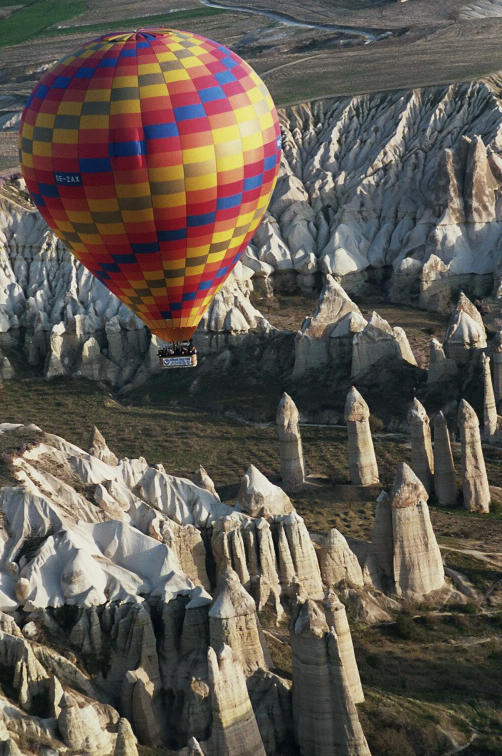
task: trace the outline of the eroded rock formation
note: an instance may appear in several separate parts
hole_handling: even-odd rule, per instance
[[[411,433],[411,466],[415,473],[422,482],[427,492],[431,492],[434,469],[434,462],[429,419],[426,410],[416,397],[414,399],[407,415]]]
[[[317,552],[323,581],[329,587],[335,586],[342,581],[355,586],[363,586],[364,582],[361,567],[357,558],[350,548],[344,536],[337,529],[333,528],[319,541],[319,547]]]
[[[451,317],[445,337],[444,344],[446,355],[460,365],[467,363],[473,356],[479,353],[487,347],[486,333],[481,314],[463,292],[461,291],[456,308]]]
[[[211,646],[208,650],[208,674],[211,693],[211,706],[213,723],[211,735],[211,745],[212,753],[224,756],[232,756],[239,754],[246,756],[265,756],[265,751],[246,687],[246,680],[240,666],[239,657],[234,655],[231,648],[224,644],[220,652],[216,653]]]
[[[208,491],[215,498],[219,500],[220,498],[217,492],[213,481],[203,466],[199,466],[195,472],[192,478],[194,483],[198,486]]]
[[[0,489],[2,537],[0,555],[0,667],[13,672],[8,701],[0,695],[0,713],[14,744],[23,733],[45,746],[56,743],[88,756],[136,756],[141,746],[198,754],[282,753],[295,734],[301,753],[368,753],[354,705],[363,695],[345,608],[331,588],[336,585],[362,618],[389,619],[370,583],[407,598],[417,598],[440,586],[436,546],[428,518],[423,488],[411,471],[397,482],[391,500],[381,497],[375,521],[372,569],[362,568],[341,533],[335,530],[314,544],[302,518],[295,512],[256,517],[223,503],[207,488],[168,474],[161,464],[151,468],[144,459],[102,459],[106,444],[94,433],[93,454],[30,425],[38,441],[12,461],[17,484]],[[262,629],[256,613],[265,608],[277,622],[297,604],[303,607],[292,625],[294,685],[275,674],[266,641],[277,643],[277,635]],[[19,425],[3,424],[0,434],[17,433]],[[65,647],[65,657],[51,646]]]
[[[457,497],[455,469],[451,447],[449,431],[445,417],[442,410],[435,415],[434,422],[434,490],[438,503],[443,506],[452,506],[456,503]]]
[[[315,754],[325,756],[335,753],[362,756],[370,753],[362,730],[347,680],[347,676],[340,657],[339,642],[335,631],[329,629],[324,615],[313,601],[309,600],[300,606],[292,622],[291,637],[293,657],[293,714],[300,752],[304,756]]]
[[[91,434],[90,443],[88,451],[90,455],[94,456],[108,464],[113,465],[118,464],[118,460],[115,454],[111,452],[107,445],[104,437],[95,425]]]
[[[398,468],[391,492],[390,503],[392,518],[393,546],[393,562],[394,580],[397,594],[407,596],[423,596],[444,586],[444,572],[441,554],[431,524],[427,503],[428,495],[420,480],[406,463],[401,463]]]
[[[138,752],[135,737],[129,722],[126,718],[121,718],[119,721],[117,733],[117,737],[113,756],[138,756]]]
[[[437,339],[433,338],[430,342],[429,355],[429,365],[427,379],[427,383],[437,383],[451,376],[456,375],[458,369],[454,360],[446,357],[443,347]]]
[[[335,364],[350,364],[352,356],[352,336],[366,327],[366,321],[355,304],[337,281],[327,273],[317,306],[312,316],[305,318],[295,340],[295,358],[293,377],[299,379],[310,371],[322,369]]]
[[[242,478],[238,496],[239,510],[254,517],[264,517],[269,518],[276,515],[287,514],[292,511],[292,505],[289,498],[280,487],[276,486],[269,481],[254,465],[250,465],[246,473]]]
[[[493,387],[490,365],[490,358],[483,353],[481,359],[481,364],[483,375],[484,392],[483,399],[483,436],[486,441],[490,441],[494,440],[497,434],[498,426],[498,418],[495,397]]]
[[[353,644],[345,607],[333,590],[329,590],[323,602],[324,609],[327,623],[329,627],[334,629],[337,639],[338,645],[338,649],[350,695],[354,703],[360,703],[364,701],[364,696],[357,664],[354,652]]]
[[[422,483],[410,467],[405,463],[400,463],[396,475],[390,496],[384,495],[380,497],[377,503],[368,568],[373,582],[378,588],[407,598],[418,599],[431,592],[442,588],[444,584],[444,571],[440,551],[431,524],[427,503],[428,495]]]
[[[370,413],[368,405],[356,388],[352,387],[346,397],[344,417],[347,424],[349,463],[349,468],[351,480],[354,484],[363,485],[371,485],[377,483],[379,479],[377,462],[375,455],[369,422]]]
[[[480,436],[479,421],[475,411],[466,400],[462,399],[459,405],[458,416],[458,424],[461,440],[462,460],[463,496],[464,507],[470,511],[481,512],[489,512],[491,498]]]
[[[291,106],[282,111],[283,155],[280,175],[270,208],[226,288],[217,295],[195,338],[201,353],[242,343],[243,336],[271,334],[271,327],[250,302],[252,286],[270,293],[281,288],[315,292],[324,276],[325,291],[317,312],[304,323],[296,343],[294,375],[299,378],[308,370],[351,358],[350,339],[367,325],[348,295],[382,288],[383,281],[392,301],[444,311],[460,286],[480,297],[490,291],[497,274],[501,239],[498,216],[502,181],[498,141],[501,119],[498,98],[486,84],[478,82],[404,92],[391,92]],[[0,194],[0,252],[2,259],[0,322],[3,346],[10,345],[23,352],[29,364],[45,375],[82,375],[118,386],[138,384],[158,369],[157,344],[134,317],[74,260],[49,231],[24,194],[22,179],[5,183]],[[380,328],[379,348],[366,334],[358,344],[353,376],[371,366],[374,355],[384,351],[414,362],[404,334]],[[465,353],[464,344],[474,345],[472,328],[464,323],[445,351]],[[14,373],[14,363],[3,353],[0,357],[0,374],[5,378]],[[21,113],[9,112],[6,123],[16,123]],[[22,84],[34,76],[30,69]]]
[[[280,447],[280,466],[282,483],[285,491],[296,491],[304,482],[305,477],[302,445],[299,427],[299,413],[293,399],[285,392],[279,403],[276,414],[276,422],[278,431]]]
[[[266,669],[265,653],[260,635],[255,603],[253,599],[242,585],[236,573],[228,567],[220,579],[214,601],[209,611],[209,628],[211,644],[214,648],[220,648],[224,645],[231,647],[234,658],[249,675],[259,668]]]
[[[398,362],[402,360],[416,366],[416,360],[410,346],[406,335],[403,329],[399,327],[391,327],[378,313],[374,311],[365,327],[353,336],[352,368],[351,373],[353,377],[363,374],[375,363],[383,357],[390,358]]]

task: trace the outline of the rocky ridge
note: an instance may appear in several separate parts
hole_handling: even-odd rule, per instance
[[[373,541],[361,563],[341,533],[334,530],[323,540],[313,539],[285,493],[279,511],[275,504],[250,515],[250,502],[274,501],[274,486],[254,467],[243,478],[238,507],[217,498],[208,475],[197,472],[206,487],[169,475],[161,465],[152,468],[144,459],[117,459],[96,427],[91,435],[89,452],[31,425],[34,444],[10,461],[15,484],[1,488],[0,625],[3,668],[12,669],[12,684],[0,696],[8,736],[30,756],[37,741],[59,753],[134,756],[136,744],[169,747],[169,752],[214,754],[275,753],[294,740],[303,755],[311,753],[313,732],[322,753],[369,753],[354,705],[364,699],[345,609],[336,592],[378,604],[381,589],[392,595],[417,598],[442,590],[442,600],[457,593],[445,585],[441,559],[427,513],[426,492],[408,467],[399,470],[390,499],[381,496],[377,508]],[[276,674],[257,612],[268,607],[279,624],[287,613],[292,616],[293,681]],[[318,700],[310,691],[319,663],[326,671],[326,689]],[[21,426],[3,423],[1,434],[16,434]],[[325,723],[317,730],[309,717]],[[66,646],[65,657],[56,649]]]
[[[218,294],[195,336],[200,355],[241,343],[250,336],[267,341],[275,332],[250,302],[251,289],[270,294],[286,289],[316,292],[324,281],[329,307],[320,299],[320,309],[302,327],[295,348],[294,377],[300,378],[312,363],[323,366],[341,357],[352,361],[352,376],[360,374],[385,352],[415,363],[405,334],[374,315],[368,324],[343,290],[358,297],[376,288],[393,301],[439,310],[449,307],[459,288],[466,287],[474,294],[485,294],[497,288],[502,167],[502,111],[498,99],[485,83],[473,83],[405,92],[396,92],[304,104],[285,109],[281,114],[284,148],[279,181],[267,214],[226,288]],[[140,383],[157,369],[156,344],[135,317],[75,261],[55,238],[15,183],[0,187],[0,348],[21,351],[23,360],[44,375],[79,375],[108,382],[117,387]],[[2,377],[10,377],[19,367],[3,354],[0,367]],[[465,325],[448,339],[452,349],[469,328]],[[354,355],[351,342],[358,333]]]

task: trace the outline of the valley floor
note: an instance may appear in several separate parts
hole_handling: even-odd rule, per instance
[[[494,505],[491,515],[477,515],[458,509],[447,511],[431,504],[431,517],[446,566],[461,574],[473,592],[473,600],[464,605],[440,607],[410,604],[394,621],[371,627],[358,620],[357,607],[348,607],[358,663],[367,700],[360,708],[362,724],[374,756],[389,754],[450,754],[455,743],[466,754],[500,754],[501,743],[502,605],[502,501]],[[225,501],[235,499],[240,479],[251,462],[273,481],[279,478],[279,448],[274,422],[248,422],[210,399],[195,398],[172,391],[159,400],[160,385],[149,386],[135,401],[115,399],[103,388],[84,380],[55,379],[51,381],[30,379],[4,383],[2,390],[2,422],[35,423],[85,448],[94,424],[103,432],[111,449],[121,456],[145,456],[150,464],[162,463],[168,473],[188,477],[201,463],[208,471]],[[345,428],[303,425],[302,433],[309,483],[292,501],[314,535],[337,526],[353,545],[370,537],[378,486],[362,489],[349,484]],[[397,460],[409,460],[408,440],[403,434],[375,433],[375,446],[383,486],[389,487]],[[292,674],[287,620],[277,627],[266,609],[261,615],[276,671],[286,677]],[[502,487],[501,450],[486,450],[490,483]],[[3,484],[10,482],[9,455],[15,451],[11,446],[1,450]],[[280,386],[273,386],[266,398],[269,408],[280,395]],[[239,407],[240,391],[234,391],[234,410]],[[453,448],[458,465],[458,445]],[[490,605],[484,599],[491,594]]]

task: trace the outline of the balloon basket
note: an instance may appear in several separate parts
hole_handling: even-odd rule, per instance
[[[195,347],[190,344],[183,344],[181,345],[176,345],[159,349],[158,354],[160,365],[162,369],[189,368],[197,366],[197,352]]]

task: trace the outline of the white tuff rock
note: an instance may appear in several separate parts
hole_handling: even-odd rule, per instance
[[[364,695],[354,651],[353,644],[345,607],[333,590],[329,590],[323,602],[327,623],[329,627],[334,629],[338,643],[338,648],[345,674],[351,698],[355,704],[364,702]]]
[[[456,503],[457,495],[455,470],[448,428],[444,413],[441,411],[436,414],[434,421],[434,490],[438,503],[443,506],[452,506]]]
[[[296,596],[299,591],[315,599],[321,599],[324,593],[320,571],[318,562],[313,544],[303,519],[294,510],[291,514],[275,518],[273,526],[277,541],[277,550],[279,570],[279,577],[282,589],[286,595]]]
[[[195,472],[193,476],[193,482],[199,487],[204,489],[210,493],[215,499],[220,500],[220,498],[217,492],[213,481],[203,466],[199,466]]]
[[[391,492],[390,503],[392,518],[393,540],[393,568],[396,593],[409,598],[423,596],[435,590],[442,588],[444,584],[444,570],[440,551],[431,524],[427,503],[428,495],[420,480],[406,463],[401,463],[398,468]]]
[[[369,756],[370,752],[360,724],[356,708],[352,699],[345,669],[340,656],[339,643],[335,631],[329,629],[324,615],[310,598],[300,607],[292,621],[291,630],[293,677],[293,716],[297,740],[302,756],[330,756],[336,753],[352,756]]]
[[[118,460],[115,454],[111,452],[106,443],[105,439],[97,427],[94,425],[91,435],[88,453],[110,465],[118,465]]]
[[[335,586],[342,581],[351,585],[363,587],[364,582],[361,567],[357,558],[350,548],[344,536],[337,529],[333,528],[321,538],[317,552],[323,582],[329,587]]]
[[[224,645],[217,654],[212,646],[208,650],[208,673],[211,696],[212,721],[211,736],[212,754],[224,756],[265,756],[265,751],[246,686],[246,682],[239,659],[228,645]]]
[[[460,292],[457,306],[451,317],[445,336],[444,346],[447,357],[451,358],[458,364],[464,364],[469,361],[472,355],[486,348],[487,344],[485,327],[480,313],[463,292]]]
[[[491,497],[482,448],[478,418],[474,410],[464,398],[459,404],[458,417],[458,424],[461,440],[463,489],[463,499],[464,507],[470,511],[485,513],[489,512]]]
[[[404,330],[399,327],[391,327],[378,313],[373,312],[365,328],[353,336],[352,366],[351,375],[355,377],[363,374],[375,363],[383,357],[406,361],[413,365],[417,364]]]
[[[65,744],[71,749],[83,755],[87,754],[94,756],[99,756],[110,751],[111,743],[111,738],[109,733],[103,730],[95,710],[91,705],[81,707],[70,699],[66,694],[61,701],[61,711],[58,718],[58,728]]]
[[[349,470],[352,483],[359,485],[370,485],[378,483],[379,478],[378,471],[369,422],[370,413],[368,405],[356,388],[352,387],[346,397],[344,417],[347,424],[349,460]]]
[[[302,444],[299,426],[299,412],[293,400],[287,393],[283,393],[276,412],[276,421],[280,445],[280,466],[282,483],[286,491],[294,491],[304,484],[305,475]]]
[[[382,494],[377,501],[371,546],[367,560],[366,567],[373,583],[378,589],[414,600],[418,600],[429,593],[444,587],[444,571],[440,551],[431,524],[427,503],[428,495],[422,483],[407,464],[401,463],[398,467],[390,496]]]
[[[247,471],[241,480],[238,498],[239,510],[253,517],[263,517],[270,518],[277,515],[287,514],[293,510],[291,501],[285,492],[279,487],[271,483],[254,465],[250,465]]]
[[[130,724],[127,719],[122,717],[119,721],[117,733],[117,737],[113,756],[138,756],[138,751],[136,745],[136,738],[133,732]]]
[[[295,362],[293,372],[293,378],[299,379],[310,370],[324,368],[329,364],[335,364],[341,361],[350,363],[352,350],[351,341],[353,334],[365,327],[366,321],[362,316],[358,307],[350,298],[339,283],[329,274],[326,277],[314,315],[305,319],[295,339]]]
[[[213,602],[209,612],[209,620],[210,640],[212,647],[219,648],[225,644],[231,648],[234,657],[239,663],[246,674],[250,674],[257,669],[267,667],[264,649],[260,633],[255,602],[241,584],[236,573],[229,568],[221,576]]]
[[[483,373],[484,392],[483,411],[483,436],[486,441],[490,441],[494,440],[497,434],[498,426],[498,420],[496,404],[490,367],[490,358],[483,353],[481,359],[481,365]]]
[[[433,338],[430,342],[429,349],[429,365],[427,377],[427,383],[437,383],[451,376],[457,375],[457,366],[454,360],[446,357],[443,347],[437,339]]]
[[[434,467],[434,462],[429,419],[426,410],[417,398],[414,398],[407,416],[411,434],[411,467],[422,482],[427,492],[431,492]]]

